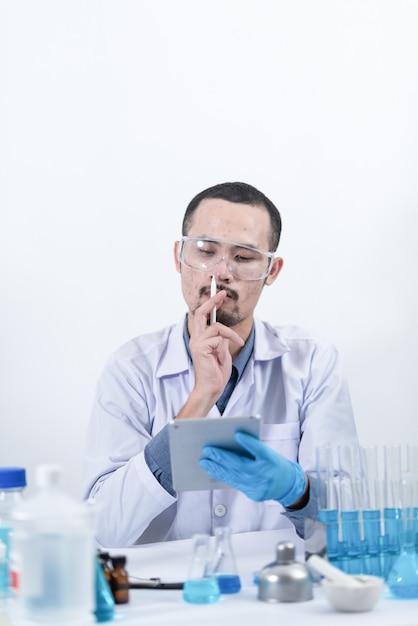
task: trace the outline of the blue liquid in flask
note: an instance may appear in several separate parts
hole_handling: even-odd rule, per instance
[[[388,575],[387,584],[393,596],[404,599],[414,599],[418,598],[418,559],[413,545],[404,550],[398,558]]]
[[[224,574],[216,576],[219,587],[221,594],[231,594],[238,593],[241,589],[241,585],[240,576],[233,574]]]
[[[220,597],[220,590],[216,579],[212,577],[202,577],[204,578],[187,580],[184,584],[183,589],[183,598],[185,602],[196,604],[210,604],[218,601]]]

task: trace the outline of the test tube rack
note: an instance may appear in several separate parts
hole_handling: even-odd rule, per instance
[[[388,446],[363,448],[350,446],[334,448],[329,445],[317,449],[317,475],[318,519],[325,527],[327,557],[331,563],[346,573],[376,575],[387,579],[402,550],[407,549],[418,555],[418,447],[408,446],[404,449],[400,446]]]

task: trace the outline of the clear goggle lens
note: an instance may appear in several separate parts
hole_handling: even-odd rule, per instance
[[[271,268],[274,258],[274,253],[264,251],[235,243],[226,241],[202,238],[182,237],[181,242],[180,261],[189,267],[203,271],[212,271],[220,262],[224,261],[230,272],[239,279],[244,280],[259,280],[265,278],[268,274]]]

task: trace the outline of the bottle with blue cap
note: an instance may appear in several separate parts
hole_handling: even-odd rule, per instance
[[[9,595],[11,590],[10,571],[9,567],[10,553],[10,533],[12,526],[12,517],[14,509],[21,503],[23,496],[23,492],[26,486],[26,470],[21,467],[0,467],[0,550],[3,555],[0,582],[0,596],[4,597]]]

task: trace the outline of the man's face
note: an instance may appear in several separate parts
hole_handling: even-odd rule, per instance
[[[212,275],[216,278],[217,290],[227,290],[227,297],[216,313],[217,320],[229,327],[241,327],[249,332],[252,322],[254,309],[260,297],[264,284],[271,284],[277,276],[282,266],[282,259],[276,258],[268,276],[258,280],[241,280],[232,274],[224,260],[209,271],[192,268],[179,261],[180,243],[175,243],[175,256],[176,268],[181,274],[181,278],[183,295],[188,306],[190,315],[210,297],[210,287]],[[220,199],[205,199],[199,205],[194,213],[188,237],[203,238],[232,242],[266,251],[269,251],[269,236],[271,225],[269,214],[264,207],[239,204]]]

